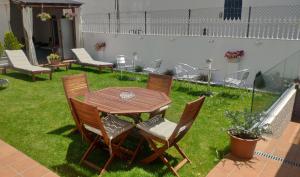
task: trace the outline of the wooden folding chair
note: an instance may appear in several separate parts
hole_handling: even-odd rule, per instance
[[[172,122],[168,120],[163,118],[159,115],[152,118],[147,121],[140,123],[137,126],[140,130],[141,135],[146,139],[150,146],[155,152],[141,161],[147,164],[159,158],[163,161],[163,162],[170,170],[175,176],[180,176],[177,172],[182,166],[188,162],[192,163],[190,160],[180,147],[178,146],[178,142],[181,140],[191,127],[197,116],[204,102],[205,98],[206,97],[202,97],[192,102],[187,103],[184,111],[178,124]],[[173,145],[179,153],[184,159],[175,166],[176,167],[171,166],[168,160],[164,155],[165,151],[172,147]],[[162,146],[158,147],[158,143],[162,144]]]
[[[123,157],[124,153],[131,155],[131,161],[133,161],[137,151],[134,152],[121,146],[127,137],[130,132],[134,127],[131,123],[120,119],[113,115],[108,115],[104,117],[98,110],[97,107],[92,106],[75,99],[70,98],[71,105],[75,116],[79,119],[79,128],[83,134],[91,133],[91,132],[95,134],[95,138],[91,142],[87,150],[84,154],[80,162],[85,164],[99,171],[101,176],[106,170],[112,161],[115,156]],[[105,163],[103,167],[99,167],[93,163],[87,160],[88,157],[93,150],[100,144],[105,146],[109,152],[110,157]]]
[[[150,73],[148,79],[147,85],[147,89],[149,89],[162,92],[166,94],[168,96],[170,95],[172,84],[172,80],[173,82],[172,76],[156,74],[152,73]],[[155,111],[150,113],[150,118],[156,115],[157,115],[161,114],[163,118],[165,115],[166,110],[169,108],[169,105],[167,105]]]
[[[76,127],[73,131],[79,130],[78,127],[79,127],[79,123],[77,119],[74,115],[70,101],[70,98],[74,98],[82,96],[89,92],[89,88],[86,74],[76,74],[78,75],[66,76],[62,78],[63,84],[64,89],[65,93],[68,103],[70,110],[72,114],[73,119],[76,125]]]

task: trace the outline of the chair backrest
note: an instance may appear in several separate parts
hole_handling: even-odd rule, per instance
[[[105,129],[101,119],[99,116],[99,112],[96,107],[82,102],[73,98],[70,98],[71,105],[75,115],[77,117],[79,121],[80,127],[83,131],[81,132],[86,133],[87,131],[84,125],[87,125],[93,128],[100,130],[102,136],[104,140],[105,144],[109,145],[109,140],[108,135]]]
[[[72,51],[75,55],[77,59],[81,62],[83,62],[94,61],[87,51],[83,48],[75,48],[77,49],[72,49]]]
[[[24,50],[5,50],[5,52],[9,60],[12,65],[12,66],[17,67],[28,66],[32,66],[27,57],[23,51]]]
[[[161,67],[162,61],[162,59],[156,59],[158,60],[154,60],[154,66],[153,67],[157,70]]]
[[[241,77],[242,82],[243,81],[246,81],[248,78],[250,73],[251,72],[247,71],[243,73]]]
[[[205,97],[203,96],[198,99],[192,102],[186,104],[184,111],[177,126],[169,139],[169,143],[178,142],[188,131],[191,127],[197,117],[202,106],[205,100]]]
[[[152,73],[150,73],[148,79],[147,85],[147,89],[149,89],[162,92],[166,94],[168,97],[170,94],[170,93],[172,85],[172,80],[173,82],[172,76],[156,74]]]
[[[86,74],[78,74],[76,75],[66,76],[62,78],[65,94],[67,98],[68,99],[72,97],[84,96],[85,94],[89,92],[89,88],[87,80],[87,78]]]
[[[183,65],[177,65],[173,68],[175,68],[175,76],[177,77],[181,77],[187,74],[187,71],[181,66]]]
[[[118,64],[125,64],[126,62],[126,56],[124,55],[119,55],[116,57],[117,63]]]

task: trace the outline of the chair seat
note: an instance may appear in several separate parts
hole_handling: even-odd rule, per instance
[[[137,127],[142,130],[156,137],[166,141],[170,138],[175,129],[177,125],[177,124],[165,119],[158,115],[144,122],[137,124]]]
[[[134,127],[131,123],[120,119],[116,116],[113,115],[109,115],[103,118],[102,119],[103,124],[106,131],[110,140],[114,139],[115,138],[125,132]],[[102,134],[100,130],[96,128],[90,126],[86,124],[84,124],[84,127],[88,130],[92,132],[101,136],[102,136]]]
[[[200,75],[182,75],[177,77],[179,79],[194,79],[198,77]]]
[[[236,79],[232,78],[226,78],[225,81],[225,83],[228,83],[236,85],[240,85],[241,84],[241,80]]]
[[[147,67],[143,69],[144,71],[151,72],[151,73],[156,72],[156,69],[155,68]]]

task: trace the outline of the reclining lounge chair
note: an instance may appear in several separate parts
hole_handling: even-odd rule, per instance
[[[5,51],[10,63],[12,68],[17,71],[25,74],[29,74],[32,75],[32,79],[34,82],[36,78],[35,77],[36,74],[49,74],[49,78],[51,81],[52,77],[52,73],[51,69],[33,65],[29,62],[27,57],[23,51],[21,50],[7,50]]]

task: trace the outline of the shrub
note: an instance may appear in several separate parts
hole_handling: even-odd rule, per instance
[[[4,38],[4,45],[5,49],[12,50],[19,50],[23,48],[25,46],[21,44],[12,32],[6,32]]]
[[[171,69],[166,70],[163,74],[165,75],[174,76],[175,74],[173,70]]]
[[[198,77],[198,80],[206,82],[208,81],[208,75],[204,74],[200,74]]]
[[[4,52],[4,48],[1,42],[0,43],[0,59],[2,57]]]
[[[262,113],[252,113],[248,111],[242,111],[244,112],[238,111],[225,111],[225,116],[230,119],[231,123],[231,125],[228,130],[230,134],[243,139],[254,139],[261,138],[263,134],[272,133],[269,129],[269,124],[261,125],[261,121],[266,117],[266,114]]]
[[[136,66],[135,68],[135,72],[142,72],[144,68],[141,66]]]

